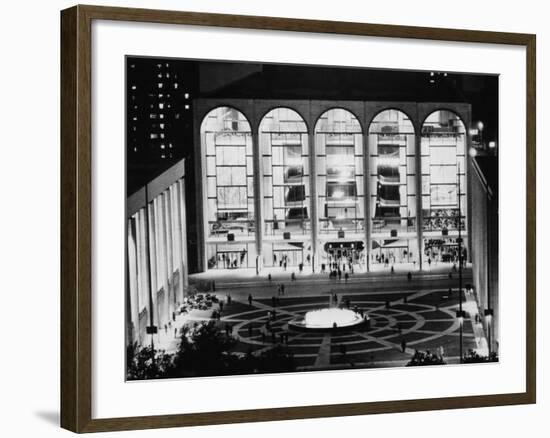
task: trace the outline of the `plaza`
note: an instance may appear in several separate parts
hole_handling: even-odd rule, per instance
[[[273,272],[270,280],[243,275],[239,279],[226,275],[215,275],[215,290],[208,293],[223,302],[223,310],[216,324],[220,331],[238,340],[231,352],[238,355],[252,354],[257,355],[281,345],[289,349],[294,358],[297,371],[350,368],[354,367],[371,368],[405,366],[417,350],[441,355],[446,364],[460,363],[460,348],[465,355],[470,349],[481,355],[487,355],[487,341],[481,323],[477,318],[479,311],[474,296],[468,291],[463,292],[463,306],[467,311],[467,316],[462,323],[462,348],[460,344],[460,323],[456,317],[459,301],[456,276],[449,279],[450,266],[442,264],[428,272],[416,274],[410,281],[403,270],[392,274],[387,270],[369,274],[358,274],[346,280],[331,280],[319,274],[299,275],[291,282],[288,272]],[[289,327],[289,321],[311,310],[326,308],[331,306],[359,310],[369,317],[369,325],[338,332],[302,332]],[[212,319],[212,312],[221,309],[218,303],[207,310],[193,309],[177,315],[170,329],[161,330],[156,342],[157,348],[170,352],[177,351],[179,328],[184,325],[192,327]],[[471,281],[470,269],[465,272],[464,281]],[[280,291],[280,284],[285,284],[284,296]],[[332,303],[333,296],[337,296],[337,303]]]

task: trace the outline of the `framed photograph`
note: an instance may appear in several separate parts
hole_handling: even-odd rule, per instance
[[[535,403],[536,398],[535,267],[535,35],[496,32],[87,6],[76,6],[61,12],[61,275],[61,426],[77,433]]]

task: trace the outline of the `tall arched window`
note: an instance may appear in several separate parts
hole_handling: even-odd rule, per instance
[[[342,109],[331,109],[320,116],[315,127],[315,139],[319,225],[319,233],[337,237],[339,231],[343,231],[349,234],[359,233],[364,230],[363,157],[363,140],[362,129],[356,117],[349,111]]]
[[[372,221],[372,261],[381,263],[410,262],[417,260],[416,221],[416,191],[415,176],[416,172],[415,159],[415,134],[413,124],[404,112],[394,109],[389,109],[381,112],[374,118],[369,127],[370,181],[370,209]]]
[[[263,193],[263,205],[264,235],[273,238],[275,243],[264,243],[264,263],[268,266],[277,265],[285,262],[290,265],[297,265],[311,258],[309,241],[310,225],[310,189],[308,155],[308,138],[307,127],[301,116],[294,110],[287,108],[275,108],[265,115],[260,124],[259,131],[260,150],[262,155]]]
[[[231,268],[246,267],[255,263],[254,258],[247,255],[256,253],[252,249],[255,231],[254,212],[253,155],[252,141],[250,124],[243,114],[234,108],[226,107],[219,107],[206,114],[201,126],[201,143],[206,187],[205,224],[207,240],[214,244],[207,245],[208,268],[220,267]]]
[[[465,233],[466,191],[466,162],[465,158],[466,142],[466,131],[464,123],[455,113],[445,110],[438,110],[429,115],[424,122],[422,128],[421,146],[422,162],[422,196],[423,228],[426,232],[435,231],[442,231],[447,237],[443,239],[424,239],[424,250],[427,256],[437,260],[448,261],[458,260],[458,244],[456,239],[458,227]]]
[[[430,231],[437,230],[457,230],[459,223],[459,216],[464,218],[466,203],[466,189],[465,176],[466,168],[465,153],[466,131],[465,126],[461,119],[452,111],[440,110],[428,115],[422,127],[422,138],[421,142],[422,156],[422,203],[424,222],[424,230]],[[459,202],[461,211],[459,214]]]

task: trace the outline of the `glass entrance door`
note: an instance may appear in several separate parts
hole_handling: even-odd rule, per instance
[[[215,268],[220,269],[231,269],[246,268],[248,265],[248,252],[243,250],[244,251],[218,251],[216,258],[216,264]]]
[[[273,250],[273,265],[275,266],[284,267],[286,261],[286,266],[297,266],[301,263],[304,263],[303,249],[293,249],[291,250]]]

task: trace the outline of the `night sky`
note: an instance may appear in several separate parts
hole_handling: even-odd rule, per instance
[[[186,60],[163,58],[141,58],[127,57],[127,191],[129,195],[183,157],[192,162],[193,128],[192,105],[195,98],[208,98],[299,99],[401,101],[428,102],[433,101],[470,103],[472,107],[472,122],[484,121],[484,139],[498,141],[498,76],[444,72],[388,70],[357,68]],[[158,120],[150,120],[149,113],[158,106],[158,91],[164,92],[162,102],[170,102],[169,108],[164,107],[165,138],[152,140],[149,134],[158,128]],[[156,88],[159,76],[168,72],[170,76],[165,82],[163,91]],[[166,149],[159,149],[161,143],[166,143]],[[176,90],[173,85],[174,81],[179,84]],[[166,95],[167,84],[170,89]]]

